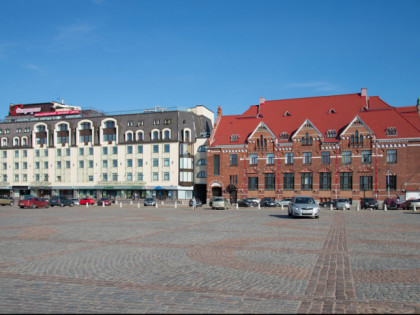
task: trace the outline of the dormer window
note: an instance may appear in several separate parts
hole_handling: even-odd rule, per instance
[[[328,130],[326,134],[327,136],[327,138],[335,138],[337,135],[336,131],[333,129],[329,129],[331,130]]]
[[[397,134],[397,129],[394,127],[388,127],[386,130],[386,135],[389,136],[396,136]]]
[[[283,116],[286,117],[288,117],[292,115],[287,111],[286,111]]]
[[[286,132],[282,132],[280,135],[280,139],[283,140],[288,140],[289,138],[289,134]]]
[[[232,136],[231,134],[230,141],[233,142],[237,142],[239,139],[239,135],[237,134],[233,134]]]
[[[329,114],[335,114],[336,113],[334,109],[332,108],[331,108],[328,113]]]

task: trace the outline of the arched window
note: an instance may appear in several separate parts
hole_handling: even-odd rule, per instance
[[[355,138],[355,142],[358,143],[359,139],[358,131],[356,129],[355,133],[355,137],[353,138]]]
[[[207,150],[206,146],[204,145],[203,145],[198,148],[198,152],[206,152]]]
[[[359,141],[360,145],[363,145],[363,135],[360,135],[360,140]]]
[[[24,137],[22,139],[22,145],[25,146],[27,145],[27,139],[28,138]]]
[[[2,141],[2,146],[7,146],[7,138],[3,138]]]
[[[129,142],[133,141],[133,133],[132,132],[128,132],[126,135],[126,141]]]
[[[207,171],[200,171],[199,173],[198,171],[197,178],[206,178],[207,177],[206,172]]]
[[[142,131],[141,131],[137,133],[137,141],[143,141],[144,140],[143,133]]]
[[[351,135],[350,142],[352,144],[354,144],[354,135]]]
[[[206,165],[207,163],[206,164],[206,159],[201,159],[197,161],[197,165]]]
[[[15,138],[14,141],[13,145],[15,146],[19,146],[19,138]]]
[[[169,130],[165,130],[164,133],[164,138],[165,140],[169,140],[170,138],[170,131]]]
[[[159,131],[155,130],[154,132],[153,130],[153,140],[158,140],[159,138]]]

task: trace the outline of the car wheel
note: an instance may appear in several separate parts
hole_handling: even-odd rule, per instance
[[[64,207],[64,204],[63,203],[59,206]]]
[[[25,207],[21,206],[19,207],[22,209]]]
[[[70,207],[73,207],[74,205],[74,203],[72,203],[71,202]]]
[[[11,203],[10,201],[10,206],[13,206],[14,204],[13,200]]]
[[[30,207],[33,209],[37,208],[36,207],[36,205],[34,204]]]
[[[50,206],[47,202],[46,207],[46,208],[50,208],[48,207]]]

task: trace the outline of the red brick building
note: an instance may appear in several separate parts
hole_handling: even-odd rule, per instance
[[[237,199],[249,197],[272,197],[276,200],[297,195],[310,195],[321,202],[335,198],[344,197],[356,200],[365,197],[375,197],[379,200],[383,200],[387,197],[404,196],[406,191],[420,191],[420,105],[404,107],[392,107],[376,96],[368,96],[364,87],[360,93],[353,94],[267,101],[261,97],[259,105],[250,106],[243,114],[238,115],[222,116],[222,111],[219,107],[214,128],[210,137],[207,152],[207,198],[221,194],[235,203]]]

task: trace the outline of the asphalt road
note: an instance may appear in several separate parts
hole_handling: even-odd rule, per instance
[[[302,218],[294,219],[287,216],[287,210],[277,208],[212,210],[205,206],[194,211],[190,208],[161,205],[157,208],[140,206],[135,203],[108,207],[82,206],[41,209],[20,209],[16,206],[0,207],[0,313],[399,313],[420,313],[420,212],[409,211],[357,210],[346,211],[322,209],[320,219]]]

